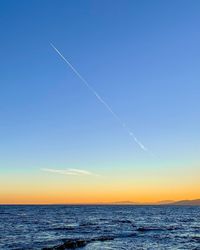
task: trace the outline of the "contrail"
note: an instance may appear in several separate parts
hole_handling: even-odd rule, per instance
[[[81,176],[90,176],[99,177],[101,176],[92,172],[86,171],[88,170],[79,169],[75,169],[71,168],[67,169],[62,169],[42,168],[39,170],[51,173],[66,175]]]
[[[51,42],[50,44],[51,46],[58,54],[67,64],[71,69],[84,84],[95,96],[101,104],[105,105],[104,106],[120,124],[124,129],[125,130],[126,130],[129,135],[135,142],[143,151],[148,151],[148,149],[144,146],[142,142],[139,141],[135,135],[128,127],[120,118],[112,109],[107,103],[96,91],[83,77],[74,67],[61,53]]]

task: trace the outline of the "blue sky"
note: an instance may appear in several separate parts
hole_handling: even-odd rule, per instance
[[[200,142],[199,128],[200,124],[199,106],[200,30],[199,1],[149,1],[1,1],[0,13],[1,18],[0,75],[0,164],[2,173],[38,171],[41,167],[68,168],[82,168],[97,172],[112,171],[119,169],[141,169],[145,171],[150,168],[179,167],[198,163]],[[139,148],[105,108],[88,90],[59,57],[51,47],[51,41],[72,63],[120,117],[134,132],[141,142],[159,157],[153,157]]]

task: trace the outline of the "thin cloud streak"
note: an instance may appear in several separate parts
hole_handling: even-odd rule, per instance
[[[46,168],[42,168],[39,170],[46,172],[57,174],[65,175],[80,176],[100,176],[100,175],[90,172],[86,170],[80,169],[68,168],[70,169],[58,169]]]
[[[104,106],[112,115],[118,122],[128,134],[140,148],[144,151],[148,151],[147,147],[145,147],[141,141],[139,141],[135,135],[126,125],[120,118],[112,109],[103,99],[89,83],[84,78],[74,67],[61,53],[51,42],[50,44],[51,46],[57,53],[67,64],[71,69],[84,84],[95,96],[101,104],[105,105]]]

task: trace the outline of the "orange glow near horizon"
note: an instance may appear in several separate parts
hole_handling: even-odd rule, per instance
[[[199,197],[200,184],[198,179],[199,171],[197,168],[193,168],[192,171],[182,169],[182,171],[169,170],[153,173],[149,171],[144,178],[144,175],[136,172],[134,174],[124,175],[118,173],[114,176],[108,174],[106,177],[80,176],[71,176],[48,174],[41,172],[37,172],[31,175],[19,174],[9,174],[9,179],[7,174],[1,175],[0,188],[0,204],[70,204],[74,203],[81,204],[107,203],[127,201],[143,203],[158,202],[158,201],[169,200],[198,199]]]
[[[4,193],[0,190],[0,204],[64,204],[81,203],[85,204],[92,203],[107,203],[127,201],[144,203],[159,202],[157,201],[170,200],[195,199],[199,198],[199,192],[200,184],[197,189],[194,187],[179,187],[175,188],[167,189],[156,187],[152,187],[140,189],[137,187],[132,188],[128,188],[121,190],[116,187],[98,188],[89,188],[89,187],[78,190],[71,191],[66,189],[65,191],[60,189],[52,190],[49,186],[49,190],[40,188],[41,190],[38,188],[34,190],[29,189],[23,190],[25,191],[20,190]]]

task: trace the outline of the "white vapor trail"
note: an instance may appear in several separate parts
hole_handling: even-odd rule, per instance
[[[139,141],[135,135],[128,127],[120,118],[112,109],[103,99],[89,83],[83,77],[74,67],[61,53],[51,42],[50,44],[51,46],[58,54],[67,64],[71,69],[79,78],[84,84],[93,94],[98,100],[100,103],[104,105],[104,106],[112,115],[127,132],[129,135],[135,142],[143,151],[148,151],[148,149],[144,146],[142,142]]]
[[[86,170],[78,169],[69,168],[71,169],[58,169],[46,168],[42,168],[39,170],[51,173],[59,174],[64,175],[82,176],[100,176],[98,175],[93,173]]]

